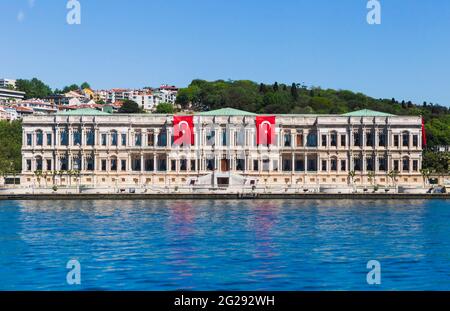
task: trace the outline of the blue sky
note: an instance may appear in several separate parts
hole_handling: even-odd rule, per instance
[[[88,81],[95,88],[158,86],[163,83],[185,86],[194,78],[210,79],[249,79],[259,82],[297,82],[317,86],[360,91],[377,98],[392,98],[412,100],[420,104],[424,101],[450,105],[450,0],[380,0],[382,7],[382,24],[374,26],[366,23],[367,0],[225,0],[81,0],[82,25],[67,25],[66,20],[66,0],[0,0],[0,26],[2,30],[2,42],[0,50],[0,77],[21,78],[39,77],[53,88]]]

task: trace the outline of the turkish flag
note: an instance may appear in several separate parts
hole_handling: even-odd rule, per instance
[[[256,118],[257,136],[257,145],[270,145],[274,143],[275,137],[275,127],[276,117],[274,116],[257,116]]]
[[[426,147],[427,143],[426,131],[425,126],[425,120],[422,116],[422,146],[423,148]]]
[[[194,125],[193,116],[174,116],[173,125],[174,123],[174,145],[182,145],[189,146],[195,144],[194,133]]]

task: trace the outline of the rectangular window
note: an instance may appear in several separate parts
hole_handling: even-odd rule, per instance
[[[403,161],[403,163],[402,167],[403,171],[409,171],[409,160],[410,159],[407,158],[403,159],[402,163]]]
[[[102,146],[106,146],[107,144],[107,135],[105,134],[101,134],[101,144]]]
[[[270,170],[270,160],[268,159],[263,159],[262,162],[262,170],[266,172]]]
[[[26,167],[27,171],[31,171],[32,169],[32,161],[30,160],[26,160]]]
[[[52,160],[48,159],[47,158],[46,165],[46,169],[47,171],[51,171],[52,169]]]
[[[152,147],[153,145],[154,147],[154,135],[153,133],[149,133],[147,136],[147,145]]]
[[[398,135],[394,135],[394,145],[395,147],[399,147],[399,136]]]
[[[285,171],[291,171],[292,169],[292,163],[290,159],[288,159],[284,158],[282,164],[282,170]]]
[[[331,159],[331,163],[330,161],[331,166],[331,168],[330,166],[331,171],[337,171],[337,160],[335,159]]]
[[[322,147],[326,147],[327,145],[327,135],[321,135],[321,145]]]
[[[27,146],[32,146],[32,134],[26,134],[27,140]]]
[[[383,133],[379,133],[378,140],[379,140],[378,142],[380,147],[385,147],[386,145],[386,135],[383,131]]]
[[[142,144],[142,134],[140,133],[136,133],[135,136],[135,146],[141,146]]]
[[[146,159],[145,162],[145,171],[154,171],[154,163],[153,159]]]
[[[354,171],[361,171],[361,159],[359,158],[354,158]]]
[[[322,162],[321,170],[323,171],[327,171],[327,161],[326,160],[322,160],[321,164]]]
[[[379,171],[386,171],[386,158],[382,157],[381,156],[378,160],[378,165]]]
[[[310,171],[317,171],[318,167],[317,169],[318,164],[316,160],[314,159],[308,159],[307,164],[307,170]]]
[[[272,162],[273,168],[272,166],[273,171],[278,171],[278,160],[273,160],[273,164]]]
[[[165,147],[167,144],[167,132],[164,130],[163,130],[159,133],[158,140],[158,147]],[[165,169],[164,170],[165,172]]]
[[[369,171],[374,171],[374,161],[373,157],[367,157],[366,160],[366,170]]]
[[[176,160],[171,160],[171,169],[172,171],[176,171]]]
[[[346,135],[341,135],[341,146],[344,147],[346,146]]]
[[[399,160],[394,160],[393,165],[394,163],[394,169],[395,171],[399,171]]]
[[[127,135],[126,133],[122,133],[121,136],[121,144],[122,146],[126,146],[127,144]]]
[[[121,160],[121,169],[122,171],[126,171],[127,169],[127,160]]]
[[[307,147],[317,147],[317,135],[314,133],[309,133],[307,136]]]
[[[132,170],[135,171],[140,171],[141,169],[141,160],[139,159],[136,159],[132,160]]]
[[[111,133],[111,145],[113,146],[117,146],[118,144],[118,134],[116,132],[112,132],[114,133]]]
[[[245,160],[243,159],[236,159],[236,170],[239,171],[244,171],[245,167]]]
[[[337,145],[337,134],[331,134],[330,139],[331,139],[330,143],[332,147],[336,147]]]
[[[166,159],[158,159],[158,171],[165,171],[167,170]]]
[[[222,146],[227,146],[227,133],[226,129],[222,129]]]
[[[374,145],[374,137],[372,132],[367,132],[366,135],[366,146],[371,147],[375,146]]]
[[[285,133],[284,136],[284,146],[287,147],[291,147],[291,137],[290,133]]]
[[[346,171],[346,160],[341,160],[341,166],[340,170],[342,171]]]
[[[36,170],[38,171],[42,171],[43,167],[42,159],[41,158],[37,158],[39,159],[36,159]]]
[[[259,169],[259,161],[257,160],[253,160],[253,169],[254,171],[258,171]]]
[[[106,168],[107,164],[106,160],[102,159],[104,160],[101,160],[101,169],[102,171],[106,171]]]
[[[47,146],[52,146],[52,135],[51,133],[47,133]]]
[[[206,145],[211,146],[215,144],[215,131],[212,130],[210,131],[206,134],[206,141],[207,139]]]
[[[297,147],[302,147],[303,145],[303,134],[297,134],[296,139],[296,143]]]
[[[196,160],[191,160],[191,171],[196,171]]]
[[[90,157],[88,158],[87,159],[87,170],[90,171],[94,171],[94,159]]]
[[[413,160],[413,171],[417,172],[418,170],[418,160]]]
[[[295,171],[304,171],[304,161],[300,159],[296,159],[295,162]]]
[[[63,130],[61,133],[61,145],[66,146],[68,146],[68,135],[67,131]]]
[[[404,147],[408,147],[409,145],[409,133],[405,133],[401,136],[403,137],[402,142],[402,146]]]
[[[73,144],[76,145],[81,145],[81,132],[79,131],[74,131],[73,134]]]
[[[209,171],[213,171],[215,166],[214,163],[214,159],[207,159],[207,170]]]
[[[117,159],[111,159],[111,171],[116,171],[117,169]]]
[[[86,144],[89,146],[94,146],[95,142],[95,134],[93,130],[89,130],[86,134]]]
[[[237,132],[235,132],[235,145],[238,146],[244,146],[245,140],[245,130],[240,130]]]
[[[359,132],[354,132],[353,136],[354,140],[354,146],[360,146],[360,136]]]
[[[36,135],[37,139],[37,143],[36,141],[37,146],[42,146],[43,144],[43,135],[42,131],[38,131]]]
[[[414,147],[418,147],[418,135],[413,135],[413,145]]]

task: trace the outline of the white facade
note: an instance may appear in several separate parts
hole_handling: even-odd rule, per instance
[[[16,86],[16,80],[12,79],[7,79],[4,78],[0,79],[0,88],[6,88],[11,87],[15,88]]]
[[[275,144],[270,146],[256,146],[255,116],[245,115],[198,115],[194,116],[195,132],[195,145],[185,148],[170,145],[173,135],[173,116],[167,115],[66,115],[26,117],[23,122],[23,166],[22,185],[38,185],[34,171],[60,172],[46,177],[45,184],[68,185],[79,184],[84,186],[117,188],[126,187],[214,187],[265,187],[269,189],[307,189],[314,187],[330,188],[351,186],[368,187],[375,184],[385,187],[392,185],[419,186],[423,183],[420,171],[422,164],[421,117],[403,116],[349,117],[334,115],[276,115]],[[74,177],[63,173],[72,170],[79,171],[80,176]],[[391,171],[398,172],[395,180],[388,176]]]

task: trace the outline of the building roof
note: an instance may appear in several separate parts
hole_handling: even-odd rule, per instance
[[[100,115],[110,115],[110,114],[105,112],[90,108],[83,108],[85,109],[80,109],[69,111],[61,112],[57,113],[57,115],[68,116],[75,115],[73,116],[87,115],[91,116]]]
[[[362,109],[364,110],[360,110],[351,112],[344,114],[343,115],[343,116],[347,116],[352,117],[352,116],[357,117],[375,117],[379,116],[382,117],[395,116],[395,115],[387,113],[375,111],[367,109]]]
[[[197,115],[202,116],[254,116],[257,114],[249,112],[232,108],[223,108],[221,109],[215,110],[198,113]]]

